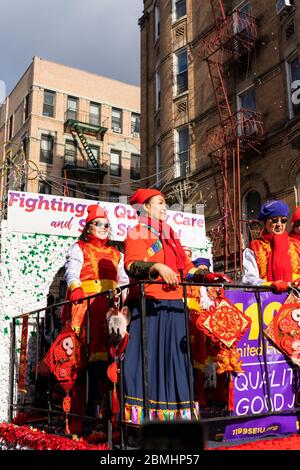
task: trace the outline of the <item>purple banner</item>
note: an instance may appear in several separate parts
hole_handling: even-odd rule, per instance
[[[298,378],[298,368],[292,369],[283,354],[278,351],[267,339],[260,336],[258,310],[255,294],[248,292],[227,291],[226,295],[230,301],[252,319],[251,327],[238,343],[238,350],[242,360],[244,373],[238,373],[234,380],[234,415],[241,416],[252,414],[260,415],[262,413],[291,410],[300,405],[300,386]],[[226,427],[224,439],[229,440],[267,436],[294,432],[298,432],[298,421],[296,416],[281,416],[276,415],[269,417],[263,417],[240,422]],[[267,327],[288,295],[275,295],[268,292],[260,293],[262,307],[263,329]],[[264,364],[263,351],[263,341],[265,342],[267,361],[267,368]],[[269,382],[270,394],[268,399],[267,386],[267,381]]]

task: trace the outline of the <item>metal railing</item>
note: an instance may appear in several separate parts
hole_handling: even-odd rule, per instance
[[[11,324],[10,382],[10,396],[9,400],[10,420],[13,420],[15,411],[22,411],[30,409],[44,414],[45,420],[45,426],[49,432],[55,432],[55,424],[53,418],[59,416],[63,419],[65,414],[62,410],[58,410],[53,407],[53,399],[52,395],[54,384],[51,376],[49,376],[46,393],[47,401],[47,407],[38,406],[38,364],[52,344],[58,331],[55,331],[55,315],[58,309],[67,308],[70,318],[72,304],[67,300],[14,317]],[[35,341],[28,341],[27,349],[33,348],[31,369],[30,374],[31,385],[33,389],[33,399],[31,403],[27,401],[18,394],[16,378],[18,371],[18,342],[17,333],[21,326],[20,322],[24,317],[28,317],[29,337]],[[158,281],[139,281],[121,287],[121,290],[136,286],[141,290],[139,298],[140,306],[142,365],[143,403],[145,422],[147,422],[149,415],[149,388],[147,314],[145,284],[165,284]],[[232,422],[253,419],[260,417],[284,414],[299,414],[300,408],[280,411],[272,411],[271,396],[271,390],[266,347],[265,341],[262,341],[262,364],[266,385],[266,394],[267,412],[259,415],[254,413],[241,416],[233,416],[229,413],[225,416],[217,416],[201,420],[209,425],[215,422]],[[258,314],[259,338],[264,339],[264,333],[262,303],[260,295],[264,292],[272,292],[272,288],[267,286],[256,286],[236,284],[212,284],[217,288],[224,288],[228,291],[234,290],[251,292],[255,294]],[[120,414],[121,448],[125,448],[124,439],[126,429],[124,401],[124,382],[123,355],[119,361],[120,375],[120,386],[119,390],[120,404]],[[81,300],[87,301],[87,335],[86,354],[88,360],[89,342],[89,327],[90,303],[92,299],[103,296],[107,298],[110,306],[114,305],[115,292],[110,290],[105,292],[89,296]],[[191,416],[193,416],[194,404],[193,371],[190,342],[187,340],[187,356],[189,371],[189,404]],[[189,320],[187,304],[187,288],[197,286],[211,287],[211,284],[182,282],[181,284],[184,294],[183,299],[185,319],[186,338],[190,338],[189,331]],[[81,416],[82,419],[93,421],[101,419],[88,416]],[[109,432],[109,443],[111,446],[111,432]],[[86,369],[86,381],[88,389],[88,377]],[[68,416],[79,416],[71,413]]]

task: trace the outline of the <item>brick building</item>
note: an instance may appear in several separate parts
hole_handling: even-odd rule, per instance
[[[147,162],[148,175],[157,172],[156,184],[164,189],[170,202],[204,203],[207,229],[215,240],[215,255],[221,259],[223,247],[217,244],[227,231],[228,238],[239,233],[241,249],[253,233],[254,224],[248,221],[255,219],[261,202],[272,198],[285,200],[292,211],[300,200],[300,112],[299,97],[300,61],[299,54],[300,32],[300,0],[205,0],[144,0],[144,14],[140,20],[142,53],[141,74],[141,109],[143,118],[141,124],[142,154]],[[228,223],[224,230],[224,221],[234,217],[234,224]],[[224,151],[227,161],[224,168]],[[230,254],[235,249],[231,243]],[[217,186],[219,199],[215,196]]]
[[[35,57],[0,109],[0,165],[2,169],[1,188],[1,198],[5,204],[6,193],[8,189],[17,189],[32,192],[49,193],[74,197],[117,201],[122,196],[130,195],[140,180],[140,91],[138,87]]]

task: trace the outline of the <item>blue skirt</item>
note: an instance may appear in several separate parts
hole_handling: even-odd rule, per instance
[[[189,365],[187,357],[187,350],[184,306],[182,300],[153,300],[147,299],[146,305],[147,343],[148,350],[149,398],[150,419],[168,420],[181,419],[191,419],[197,416],[195,405],[190,403],[189,380]],[[125,421],[139,425],[144,420],[142,371],[140,305],[139,300],[132,300],[128,305],[131,311],[131,322],[129,326],[129,341],[126,351],[124,361],[125,405]]]

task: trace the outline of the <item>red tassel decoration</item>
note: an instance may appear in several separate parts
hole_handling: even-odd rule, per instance
[[[119,412],[120,410],[119,403],[116,386],[116,383],[114,383],[114,386],[112,394],[112,409],[113,421],[117,421]]]
[[[66,434],[70,434],[70,432],[68,416],[69,413],[71,408],[71,398],[68,394],[64,397],[63,402],[63,409],[66,415],[65,424],[65,430]]]
[[[228,410],[231,412],[235,411],[234,410],[234,383],[232,375],[230,374],[229,380],[228,393]]]

